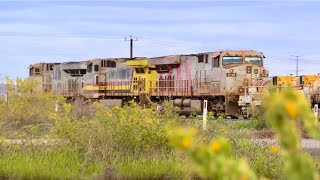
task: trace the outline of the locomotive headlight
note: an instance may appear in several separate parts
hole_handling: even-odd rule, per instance
[[[228,74],[227,72],[227,77],[236,77],[236,72],[235,74],[233,69],[231,69],[230,69]]]

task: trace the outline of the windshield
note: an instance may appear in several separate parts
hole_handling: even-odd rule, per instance
[[[262,62],[262,58],[260,57],[245,57],[245,63],[248,64],[257,64],[262,65],[263,63]]]
[[[242,57],[236,57],[226,56],[222,58],[222,63],[223,65],[232,64],[242,64]]]

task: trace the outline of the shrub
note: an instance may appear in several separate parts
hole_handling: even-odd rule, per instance
[[[1,133],[7,137],[14,138],[18,137],[13,137],[11,131],[19,131],[19,133],[32,135],[37,136],[41,135],[46,134],[53,125],[53,121],[50,117],[50,114],[55,111],[56,103],[63,102],[64,99],[51,93],[42,91],[37,89],[38,83],[37,81],[33,81],[21,79],[12,80],[7,77],[5,87],[7,94],[7,99],[0,98],[0,121],[2,124],[2,129]]]
[[[61,114],[55,114],[56,123],[57,123],[53,134],[55,134],[59,137],[67,140],[75,147],[79,148],[85,152],[90,152],[97,156],[102,157],[102,159],[106,159],[106,154],[112,155],[112,153],[107,151],[115,152],[118,154],[123,154],[135,156],[145,153],[151,153],[160,150],[167,150],[167,140],[165,130],[165,125],[160,120],[156,118],[156,112],[151,109],[143,109],[135,103],[131,103],[130,105],[122,108],[116,107],[111,109],[107,109],[96,103],[97,112],[95,116],[91,119],[84,118],[80,120],[71,119],[68,115],[71,111]]]

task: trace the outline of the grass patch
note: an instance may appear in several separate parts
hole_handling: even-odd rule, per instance
[[[120,169],[121,174],[123,177],[140,179],[144,179],[148,178],[153,179],[180,179],[186,175],[187,169],[187,164],[185,158],[180,158],[172,154],[173,155],[165,156],[142,157],[138,159],[133,159],[129,157],[125,159],[118,163],[117,168]]]
[[[17,150],[5,150],[1,153],[0,162],[0,178],[21,179],[81,179],[89,179],[94,174],[100,174],[102,170],[102,166],[95,163],[90,163],[84,164],[83,158],[77,153],[73,151],[63,150],[23,150],[25,151]]]
[[[271,146],[266,144],[257,144],[252,142],[248,140],[237,140],[234,144],[234,156],[237,157],[246,158],[251,168],[260,176],[262,176],[271,179],[283,179],[282,172],[284,164],[283,158],[281,157],[280,153],[274,155],[271,151]]]
[[[256,129],[257,125],[258,125],[258,121],[256,120],[244,120],[242,121],[238,121],[232,122],[228,124],[228,127],[232,129]]]

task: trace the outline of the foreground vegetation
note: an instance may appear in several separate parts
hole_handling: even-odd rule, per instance
[[[299,143],[300,135],[296,129],[298,119],[304,120],[304,124],[311,135],[318,136],[318,131],[311,121],[312,117],[303,98],[291,91],[278,95],[270,95],[265,107],[268,112],[268,121],[273,130],[269,129],[263,118],[247,121],[229,122],[222,117],[215,118],[209,115],[208,129],[203,131],[200,117],[186,118],[178,116],[171,104],[166,103],[163,114],[156,113],[155,108],[144,109],[132,102],[122,108],[107,109],[98,103],[85,104],[84,111],[79,112],[71,104],[67,104],[62,97],[36,90],[37,83],[18,79],[15,84],[8,78],[7,83],[8,98],[0,97],[0,178],[11,179],[127,179],[135,178],[144,179],[179,179],[183,178],[190,179],[204,178],[215,179],[255,179],[259,178],[280,179],[291,179],[295,177],[309,177],[313,179],[319,178],[315,171],[320,161],[313,159],[302,151]],[[277,133],[280,139],[280,146],[252,142],[249,138],[259,138],[258,132],[264,132]],[[23,140],[22,142],[8,141],[17,139]]]

